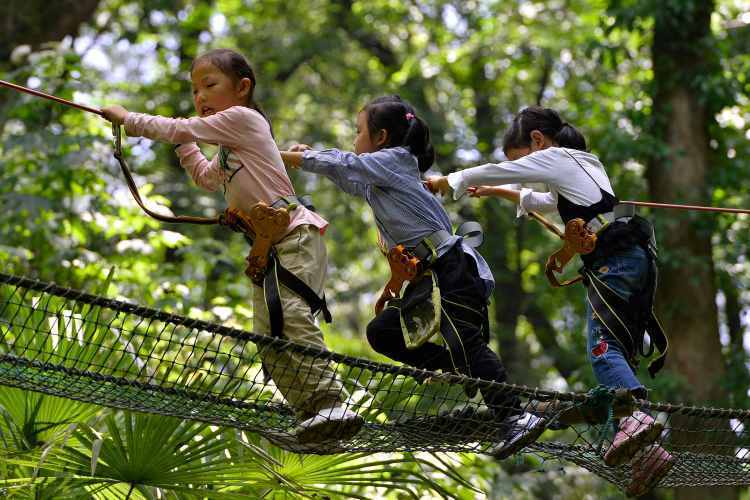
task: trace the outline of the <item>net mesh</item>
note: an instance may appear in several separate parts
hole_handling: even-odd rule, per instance
[[[0,384],[111,407],[197,420],[256,432],[285,449],[296,452],[323,454],[346,452],[450,451],[498,454],[511,440],[531,433],[534,419],[499,417],[475,395],[477,389],[489,389],[519,396],[524,411],[546,419],[546,432],[522,451],[536,455],[544,461],[559,460],[576,464],[627,490],[645,471],[669,461],[672,466],[660,481],[660,486],[750,485],[750,441],[745,425],[750,411],[693,407],[634,400],[630,395],[600,388],[586,393],[562,393],[374,362],[85,293],[34,280],[0,273]],[[264,375],[261,352],[295,352],[311,363],[301,362],[283,367],[303,382],[312,363],[337,375],[344,408],[362,417],[363,426],[351,437],[304,443],[298,439],[304,418],[287,404],[272,380]],[[637,442],[635,459],[612,463],[612,449],[630,446]],[[627,445],[611,446],[626,437]]]

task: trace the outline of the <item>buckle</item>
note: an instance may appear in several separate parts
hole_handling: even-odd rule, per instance
[[[288,196],[282,196],[271,205],[272,208],[279,208],[290,207],[293,205],[299,205],[299,202],[296,196],[292,195]]]
[[[609,212],[602,214],[597,214],[596,216],[586,223],[585,228],[589,231],[595,234],[599,233],[603,229],[612,222],[615,222],[614,212]]]

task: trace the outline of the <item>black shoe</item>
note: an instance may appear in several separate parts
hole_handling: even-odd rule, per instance
[[[537,440],[546,429],[547,421],[545,418],[541,417],[526,412],[506,418],[504,422],[508,427],[505,439],[502,443],[491,448],[487,451],[496,458],[503,459],[517,453],[524,448]]]

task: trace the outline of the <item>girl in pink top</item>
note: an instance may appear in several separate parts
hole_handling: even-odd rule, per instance
[[[225,48],[210,51],[196,58],[190,68],[194,103],[198,116],[186,119],[165,117],[129,112],[120,105],[102,109],[106,118],[115,123],[124,123],[128,136],[141,136],[176,144],[175,150],[182,165],[198,186],[210,191],[222,188],[229,207],[239,209],[246,213],[259,201],[269,205],[295,194],[273,137],[270,122],[253,98],[256,82],[253,70],[241,54]],[[344,406],[345,392],[326,361],[264,347],[261,351],[264,366],[285,398],[302,421],[295,434],[299,442],[315,444],[336,439],[346,439],[357,433],[362,424],[362,418]],[[274,247],[279,263],[308,286],[319,298],[322,294],[328,258],[321,236],[328,224],[321,216],[299,205],[291,214],[291,220],[285,236]],[[311,308],[303,298],[287,287],[278,286],[283,316],[283,336],[295,342],[326,348],[322,333],[316,324]],[[254,284],[254,332],[267,335],[271,333],[271,322],[263,288]],[[219,152],[209,161],[203,154],[195,142],[219,145]]]

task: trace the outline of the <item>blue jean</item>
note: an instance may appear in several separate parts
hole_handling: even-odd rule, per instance
[[[587,347],[594,374],[598,382],[608,387],[636,390],[645,398],[645,389],[628,363],[622,345],[604,326],[598,317],[594,316],[591,306],[587,300],[586,304],[587,318]],[[620,296],[627,300],[639,293],[650,293],[645,288],[647,281],[650,263],[646,251],[641,247],[636,245],[595,261],[589,266],[597,276]]]

